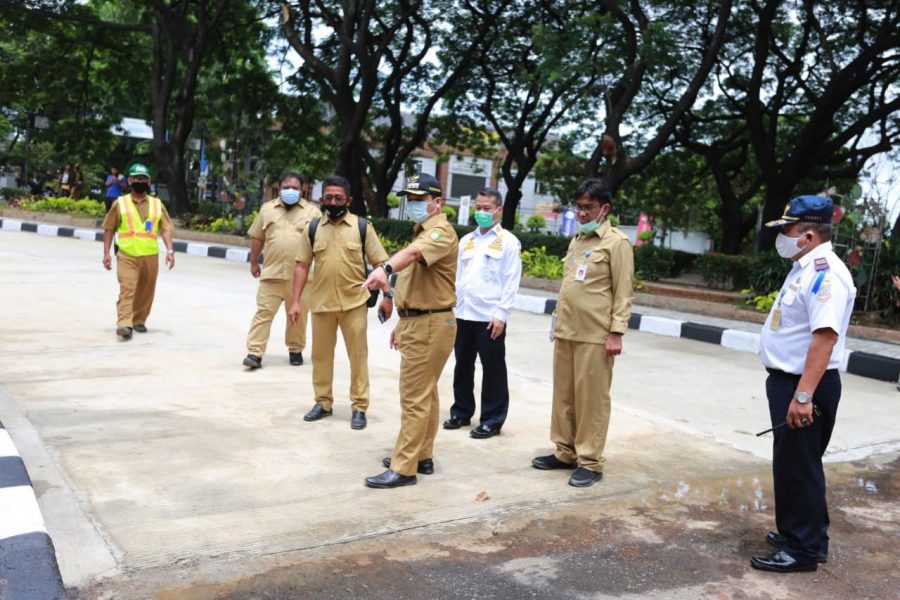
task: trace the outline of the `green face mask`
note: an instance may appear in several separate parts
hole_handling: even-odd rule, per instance
[[[587,223],[579,225],[579,232],[583,234],[589,234],[596,230],[599,226],[601,222],[594,220],[596,221],[591,221]]]
[[[474,218],[477,224],[480,228],[487,229],[493,226],[493,214],[489,212],[476,211],[474,214]]]

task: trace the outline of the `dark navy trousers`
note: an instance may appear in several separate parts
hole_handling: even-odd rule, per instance
[[[480,322],[457,319],[457,333],[455,342],[454,401],[450,411],[451,416],[461,419],[471,419],[475,411],[474,384],[475,362],[476,356],[480,357],[483,373],[481,396],[481,414],[480,423],[493,429],[502,427],[507,417],[509,402],[507,371],[505,360],[505,344],[506,330],[495,340],[491,340],[487,322]]]
[[[777,531],[786,539],[785,551],[800,562],[816,562],[819,552],[827,554],[829,519],[826,500],[826,484],[822,460],[832,434],[841,393],[841,380],[837,369],[826,370],[811,400],[821,413],[819,417],[813,416],[813,425],[800,429],[791,429],[785,426],[774,432],[773,453],[773,471]],[[770,369],[766,387],[772,426],[785,422],[788,409],[801,376]]]

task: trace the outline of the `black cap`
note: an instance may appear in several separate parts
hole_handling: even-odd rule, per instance
[[[832,200],[827,197],[812,195],[806,195],[793,198],[786,207],[782,218],[765,223],[767,227],[776,227],[798,222],[831,223],[834,212],[834,206]]]
[[[420,173],[407,179],[406,183],[398,195],[409,195],[418,196],[431,194],[431,195],[440,197],[442,194],[440,183],[436,177],[426,173]]]

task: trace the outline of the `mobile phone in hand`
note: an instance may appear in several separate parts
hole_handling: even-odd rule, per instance
[[[386,319],[386,317],[383,309],[379,307],[377,311],[377,317],[380,323],[384,323]]]

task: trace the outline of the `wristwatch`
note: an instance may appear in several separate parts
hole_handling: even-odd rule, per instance
[[[386,298],[388,298],[393,299],[394,295],[394,292],[390,290],[388,291],[383,292],[383,296]]]
[[[796,391],[794,396],[799,404],[807,404],[810,400],[810,394],[800,391]]]
[[[381,267],[386,273],[389,276],[393,274],[393,269],[389,263],[386,262],[380,265]]]
[[[167,255],[174,255],[175,253],[175,251],[173,250],[167,250]]]

